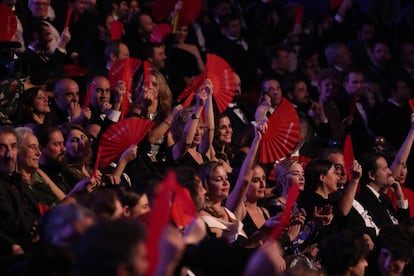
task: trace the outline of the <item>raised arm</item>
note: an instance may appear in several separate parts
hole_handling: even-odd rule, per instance
[[[226,203],[226,207],[234,213],[238,220],[243,220],[246,215],[246,210],[245,206],[244,201],[248,188],[250,182],[253,174],[254,167],[256,163],[258,148],[263,134],[267,128],[267,123],[265,122],[260,124],[255,127],[255,136],[248,153],[244,161],[240,170],[236,185],[231,193],[228,198]]]
[[[172,151],[173,159],[177,160],[182,157],[192,143],[195,134],[200,120],[201,120],[201,114],[204,107],[206,103],[208,97],[205,90],[202,85],[198,90],[196,94],[196,104],[193,110],[191,117],[187,122],[184,128],[183,133],[179,141],[174,144]]]
[[[349,185],[346,189],[342,198],[339,203],[338,208],[339,213],[344,216],[347,216],[352,207],[352,204],[355,197],[360,179],[362,175],[362,169],[360,164],[355,160],[354,159],[351,169],[352,178],[349,183]]]
[[[206,129],[201,142],[199,150],[202,154],[203,153],[207,154],[210,160],[215,159],[215,153],[212,144],[214,137],[214,132],[215,126],[214,119],[213,102],[212,98],[213,88],[212,83],[210,79],[206,79],[205,84],[205,90],[207,94],[207,100],[205,106]]]
[[[156,143],[160,138],[166,134],[169,130],[176,113],[183,108],[181,104],[176,106],[175,106],[172,111],[164,121],[163,121],[152,129],[149,134],[148,137],[149,142],[152,144]]]

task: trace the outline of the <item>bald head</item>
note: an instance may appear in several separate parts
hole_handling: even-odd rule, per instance
[[[73,80],[68,78],[63,78],[56,82],[54,90],[55,94],[55,100],[58,107],[62,110],[67,110],[71,102],[79,102],[79,87],[77,83]]]
[[[93,79],[94,88],[90,101],[91,105],[95,107],[96,108],[101,107],[104,103],[109,103],[110,99],[110,85],[109,81],[106,77],[102,76],[98,76]]]

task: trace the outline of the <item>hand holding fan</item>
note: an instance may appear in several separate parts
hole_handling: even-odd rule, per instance
[[[295,109],[287,99],[283,98],[282,100],[275,110],[270,116],[268,120],[268,129],[262,139],[259,149],[259,160],[263,163],[272,163],[285,157],[285,156],[293,151],[297,144],[300,131],[300,127],[299,118]]]
[[[96,160],[100,167],[106,167],[112,162],[118,159],[125,150],[130,146],[134,144],[138,144],[148,133],[154,124],[153,122],[139,118],[128,118],[120,121],[110,126],[105,132],[102,136],[99,144],[100,152],[100,160]]]

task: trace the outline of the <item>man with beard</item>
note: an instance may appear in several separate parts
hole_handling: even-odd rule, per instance
[[[67,163],[66,160],[66,151],[64,138],[62,133],[60,129],[56,127],[52,126],[43,125],[39,125],[34,129],[34,133],[38,139],[40,146],[42,150],[42,154],[39,161],[40,167],[52,180],[66,195],[71,189],[70,185],[66,181],[61,172]]]
[[[54,89],[55,97],[51,102],[51,111],[50,115],[51,120],[54,125],[58,125],[69,122],[80,123],[91,118],[91,112],[89,108],[82,110],[79,101],[79,97],[80,93],[78,84],[74,80],[67,78],[62,78],[56,82]]]
[[[16,134],[12,128],[8,127],[0,127],[0,249],[1,255],[14,255],[21,254],[30,249],[32,245],[31,231],[35,221],[34,215],[29,212],[25,208],[23,201],[16,188],[19,180],[16,170],[17,154],[17,141]]]

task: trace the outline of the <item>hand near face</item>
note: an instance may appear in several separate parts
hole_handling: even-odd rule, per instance
[[[122,102],[123,98],[125,95],[127,91],[126,89],[126,85],[124,81],[120,80],[119,80],[116,85],[115,89],[116,97],[117,102]]]

